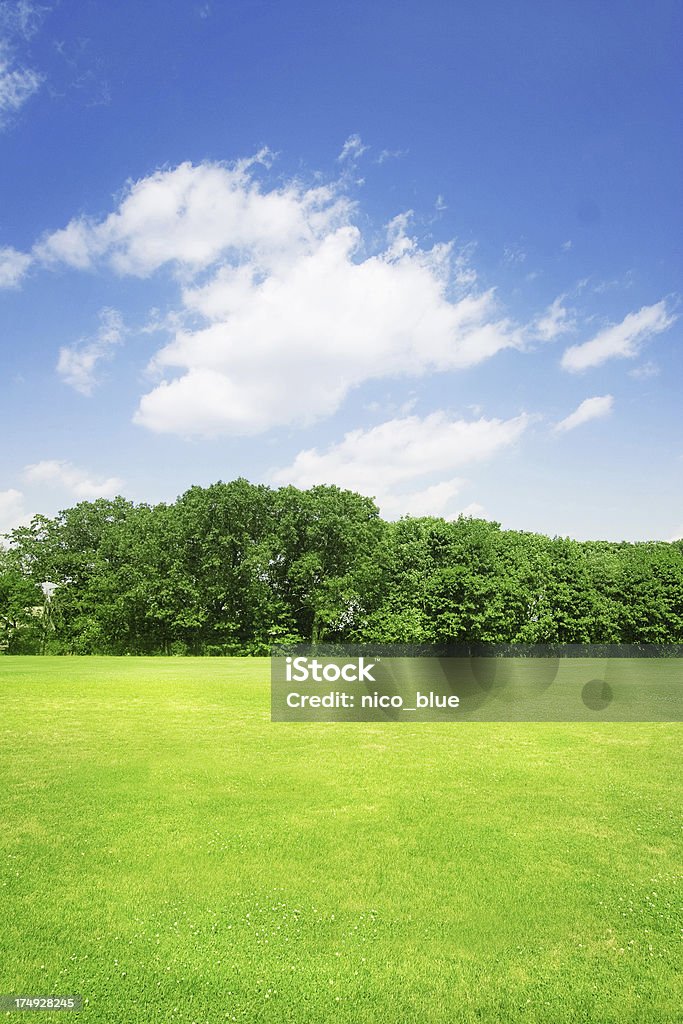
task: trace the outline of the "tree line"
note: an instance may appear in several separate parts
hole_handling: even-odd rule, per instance
[[[120,497],[80,503],[50,519],[41,515],[7,535],[8,546],[0,549],[0,650],[6,653],[250,655],[265,654],[274,643],[370,642],[435,644],[486,643],[683,643],[683,541],[638,543],[586,542],[503,529],[497,523],[463,517],[450,521],[428,516],[385,523],[372,499],[333,486],[272,488],[239,480],[190,489],[171,504],[135,504]]]

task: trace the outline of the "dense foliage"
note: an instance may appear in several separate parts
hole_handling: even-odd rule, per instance
[[[526,643],[683,643],[683,543],[581,542],[501,529],[496,523],[475,519],[406,518],[394,523],[383,522],[372,500],[334,487],[272,489],[241,480],[190,489],[171,505],[136,505],[121,498],[83,502],[51,519],[41,516],[9,535],[10,547],[0,550],[0,648],[9,653],[204,654],[265,653],[273,642],[371,641],[411,643],[509,642]]]

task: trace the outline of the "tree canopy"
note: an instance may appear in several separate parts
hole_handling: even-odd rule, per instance
[[[276,642],[489,643],[683,643],[683,543],[639,543],[585,542],[501,529],[498,523],[465,517],[452,521],[429,517],[384,522],[371,499],[333,486],[273,489],[241,479],[190,489],[171,504],[137,505],[120,497],[80,503],[50,519],[41,515],[8,535],[9,548],[0,550],[0,649],[8,653],[147,654],[262,654]]]

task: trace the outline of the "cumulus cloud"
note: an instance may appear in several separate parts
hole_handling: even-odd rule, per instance
[[[589,341],[566,349],[562,358],[562,367],[568,371],[577,372],[600,365],[612,358],[633,358],[638,355],[644,343],[650,338],[664,331],[674,323],[677,317],[668,311],[666,301],[662,300],[655,304],[643,307],[637,312],[628,314],[621,323],[609,326]]]
[[[291,464],[272,473],[273,482],[307,488],[319,484],[333,484],[375,497],[384,515],[393,518],[404,514],[421,515],[445,515],[465,482],[461,477],[449,475],[462,467],[488,459],[516,442],[527,427],[531,417],[525,414],[506,420],[482,418],[470,421],[450,418],[444,411],[437,411],[423,418],[412,416],[390,420],[369,429],[356,429],[346,434],[342,441],[321,452],[316,448],[300,451]],[[443,477],[432,484],[428,478]]]
[[[104,263],[119,273],[145,277],[167,265],[179,279],[183,305],[180,322],[172,340],[158,351],[149,369],[159,378],[140,401],[134,421],[154,431],[204,437],[252,434],[282,425],[308,424],[335,412],[352,389],[369,380],[456,370],[480,363],[506,348],[523,348],[525,332],[501,314],[493,290],[475,291],[476,277],[462,252],[444,242],[425,249],[409,233],[409,213],[399,215],[388,225],[384,245],[371,245],[354,222],[355,207],[338,182],[309,188],[295,179],[269,191],[260,184],[258,166],[271,160],[267,150],[234,164],[183,164],[129,184],[116,210],[100,221],[81,217],[42,239],[35,249],[36,259],[85,269]]]
[[[211,162],[195,165],[186,162],[171,170],[161,170],[128,186],[117,210],[100,222],[84,217],[74,219],[64,228],[45,236],[35,248],[36,256],[47,263],[63,263],[84,270],[102,261],[109,264],[117,273],[146,278],[164,265],[172,265],[185,276],[203,270],[225,255],[236,263],[246,259],[265,273],[304,250],[338,222],[349,218],[350,202],[331,187],[304,188],[296,180],[279,189],[264,192],[254,176],[256,165],[270,162],[270,153],[265,149],[254,157],[229,166]]]
[[[574,329],[575,324],[564,304],[564,296],[558,296],[547,309],[544,314],[537,319],[534,324],[534,329],[538,338],[543,341],[552,341],[557,337]]]
[[[114,350],[123,340],[124,328],[121,316],[115,309],[105,308],[100,313],[100,326],[94,338],[79,341],[74,345],[61,347],[56,370],[65,382],[83,395],[90,395],[98,382],[96,371],[99,362],[112,359]]]
[[[163,382],[142,398],[135,421],[156,431],[209,436],[223,433],[250,434],[283,424],[308,424],[335,412],[351,389],[370,379],[460,369],[483,361],[504,348],[521,346],[521,333],[498,315],[492,291],[451,302],[446,295],[450,258],[449,247],[438,246],[428,252],[404,247],[394,237],[385,252],[358,262],[353,259],[361,240],[357,230],[346,226],[330,233],[321,243],[274,274],[260,279],[251,267],[223,267],[207,285],[185,291],[185,306],[206,318],[208,325],[195,330],[182,330],[155,356],[156,371],[182,370],[182,376]]]
[[[21,252],[11,247],[5,247],[0,249],[0,288],[14,288],[18,286],[26,273],[32,261],[30,255]]]
[[[25,522],[26,516],[24,507],[23,494],[18,490],[11,488],[0,492],[0,535],[4,534],[21,525]]]
[[[351,223],[330,229],[272,272],[263,274],[254,262],[223,266],[203,285],[183,290],[185,309],[204,318],[205,326],[177,331],[174,340],[159,351],[153,363],[156,372],[181,371],[180,375],[163,381],[141,399],[135,421],[155,431],[203,436],[256,433],[277,425],[311,423],[335,412],[351,389],[370,379],[460,369],[486,360],[505,348],[522,346],[522,332],[498,313],[493,290],[451,301],[447,292],[458,272],[450,245],[438,245],[425,252],[406,236],[403,224],[395,221],[389,227],[386,250],[362,259],[362,236]]]
[[[44,460],[27,466],[24,471],[24,479],[27,483],[52,485],[62,488],[79,500],[93,500],[97,498],[112,498],[119,493],[124,481],[114,476],[103,480],[93,479],[86,471],[65,460]]]
[[[605,417],[611,413],[614,404],[612,395],[590,397],[584,400],[571,414],[556,424],[555,431],[560,432],[569,431],[591,420]]]

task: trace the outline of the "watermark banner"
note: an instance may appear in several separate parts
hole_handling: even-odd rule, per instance
[[[271,720],[275,722],[391,722],[541,721],[683,721],[683,648],[676,646],[513,645],[452,647],[398,646],[296,646],[274,648],[271,653]]]

